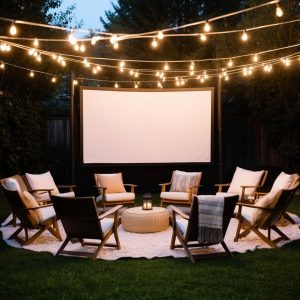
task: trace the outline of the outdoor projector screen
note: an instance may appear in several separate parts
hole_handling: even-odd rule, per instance
[[[160,90],[148,90],[104,89],[89,87],[81,87],[81,134],[82,160],[83,164],[128,164],[132,163],[139,164],[164,163],[212,163],[213,95],[213,88],[201,89]]]

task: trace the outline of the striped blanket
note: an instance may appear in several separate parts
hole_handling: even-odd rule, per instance
[[[222,229],[223,221],[224,201],[224,197],[217,196],[213,195],[201,195],[197,197],[198,199],[198,241],[202,243],[218,243],[223,241],[223,236]]]

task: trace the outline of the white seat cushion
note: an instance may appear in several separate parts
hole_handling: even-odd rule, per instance
[[[32,190],[45,189],[52,189],[51,193],[54,194],[59,194],[59,191],[49,170],[48,172],[41,174],[33,174],[25,173],[26,178]]]
[[[114,223],[114,218],[105,218],[101,220],[100,221],[102,230],[104,234],[105,235],[109,229],[110,230],[113,227]]]
[[[188,201],[189,199],[189,193],[185,192],[163,192],[160,194],[160,198],[164,199],[177,200],[184,200]]]
[[[253,215],[255,211],[255,209],[250,207],[242,207],[242,211],[241,213],[243,218],[249,222],[252,223],[253,221]]]
[[[43,207],[39,209],[40,215],[39,222],[42,224],[52,218],[56,217],[56,214],[54,209],[53,206],[49,206],[47,207]]]
[[[107,188],[106,191],[107,194],[112,193],[125,193],[126,191],[124,186],[122,177],[122,173],[116,173],[114,174],[95,174],[96,182],[96,184],[102,187],[106,187]]]
[[[253,171],[244,169],[237,167],[230,185],[227,192],[230,193],[237,194],[241,196],[242,191],[241,186],[257,186],[260,182],[262,176],[264,172],[263,170],[259,171]],[[249,188],[245,189],[245,195],[251,195],[255,192],[255,188]]]
[[[188,220],[187,220],[183,218],[178,218],[180,217],[176,218],[176,223],[177,229],[178,227],[183,235],[184,236],[185,236],[188,224]]]
[[[110,202],[119,201],[123,201],[121,200],[127,201],[134,200],[135,198],[135,193],[126,192],[124,193],[115,193],[107,194],[105,195],[106,199],[107,202],[112,201]],[[96,198],[96,202],[98,202],[102,200],[102,195],[101,195]]]
[[[187,172],[176,170],[175,170],[172,175],[172,183],[170,188],[170,192],[188,192],[188,188],[190,188],[196,186],[200,184],[201,176],[202,172]],[[193,192],[197,193],[198,188],[199,187],[195,188]]]

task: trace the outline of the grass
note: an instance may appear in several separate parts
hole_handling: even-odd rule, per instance
[[[227,257],[201,261],[194,265],[186,258],[177,259],[169,258],[147,260],[143,259],[123,259],[115,261],[107,261],[65,257],[55,257],[48,253],[41,253],[8,247],[1,239],[0,244],[0,299],[123,299],[232,299],[300,299],[300,241],[295,241],[279,249],[264,249],[244,254],[236,254],[234,259]],[[0,220],[3,221],[10,211],[4,198],[0,198]],[[300,197],[298,196],[291,204],[289,211],[300,215]]]

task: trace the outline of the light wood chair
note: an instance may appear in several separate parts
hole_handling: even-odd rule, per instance
[[[63,254],[89,257],[95,259],[104,246],[110,247],[121,248],[117,230],[119,225],[118,212],[122,205],[117,205],[106,212],[100,215],[97,210],[96,202],[94,197],[81,197],[69,198],[57,196],[51,196],[52,201],[57,215],[60,219],[64,228],[66,234],[66,238],[56,254],[57,255]],[[92,253],[83,251],[78,251],[64,250],[69,241],[79,240],[82,246],[96,246],[95,252]],[[106,242],[113,233],[114,235],[116,243],[112,245]],[[99,240],[97,242],[88,242],[83,239]],[[110,214],[114,216],[114,218],[109,218]]]
[[[180,205],[185,205],[189,206],[192,204],[193,196],[198,194],[199,187],[201,186],[200,183],[202,175],[202,172],[186,172],[175,170],[173,170],[172,177],[170,182],[158,184],[161,188],[160,199],[160,204],[162,207],[165,203],[169,204]]]
[[[170,249],[179,248],[183,248],[190,259],[194,263],[197,258],[205,257],[205,254],[197,255],[192,253],[191,248],[207,247],[213,245],[220,243],[223,247],[226,253],[232,256],[232,254],[225,243],[224,240],[220,242],[215,243],[211,243],[207,242],[203,243],[198,241],[198,222],[199,218],[198,209],[198,198],[195,196],[192,203],[190,215],[187,215],[180,210],[179,208],[172,205],[170,207],[172,211],[172,224],[173,230],[171,242]],[[225,237],[228,226],[231,218],[232,218],[234,209],[238,200],[238,196],[236,195],[234,196],[230,196],[224,197],[223,225],[222,228],[223,237]],[[211,257],[217,256],[224,255],[224,253],[214,253],[212,254],[207,255]],[[177,236],[180,244],[176,245],[175,242]]]
[[[295,194],[295,193],[299,186],[299,181],[292,188],[285,190],[275,191],[264,196],[264,198],[260,198],[255,204],[249,204],[241,202],[237,203],[239,207],[237,217],[239,221],[234,241],[237,241],[241,238],[245,237],[252,231],[259,237],[267,244],[276,249],[278,241],[290,239],[277,227],[277,223],[285,212],[287,207],[291,201]],[[279,236],[278,238],[272,240],[271,233],[272,230],[276,232]],[[267,236],[260,231],[262,230],[267,230]]]
[[[14,189],[8,189],[7,186],[8,178],[1,180],[0,188],[6,197],[10,206],[11,206],[12,212],[15,218],[13,222],[15,226],[19,226],[18,229],[7,239],[15,239],[22,245],[27,245],[35,241],[44,231],[48,231],[60,241],[62,240],[57,222],[57,218],[54,210],[52,204],[41,205],[35,199],[26,189],[25,184],[23,187],[22,178],[18,175],[12,177],[17,181]],[[29,234],[29,229],[33,229],[37,231],[30,237]],[[25,233],[25,238],[21,237],[20,234],[24,229]],[[18,218],[19,224],[14,223],[16,218]],[[19,186],[18,182],[22,183]]]

